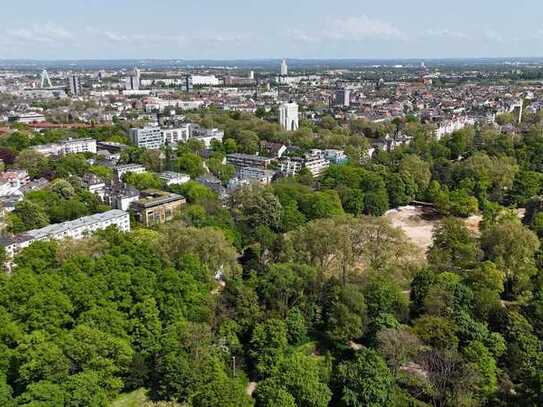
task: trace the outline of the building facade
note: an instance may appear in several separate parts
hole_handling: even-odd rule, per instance
[[[147,190],[141,192],[141,196],[140,199],[132,203],[130,207],[134,214],[138,222],[148,227],[164,223],[173,220],[176,215],[180,212],[181,208],[186,202],[185,198],[180,195],[157,190]]]
[[[128,213],[120,210],[111,210],[106,212],[84,217],[71,221],[46,226],[46,227],[25,232],[14,237],[7,239],[1,243],[5,247],[7,256],[12,257],[21,250],[36,241],[49,240],[59,240],[69,238],[78,240],[85,237],[99,230],[105,229],[110,226],[115,226],[121,231],[126,232],[130,232],[130,219]]]
[[[69,91],[72,96],[80,96],[81,94],[81,85],[79,76],[75,75],[70,75],[68,78],[68,87]]]
[[[239,168],[249,167],[253,167],[266,169],[270,165],[273,160],[272,158],[264,157],[256,155],[237,153],[233,153],[231,154],[227,154],[226,157],[227,162]]]
[[[143,165],[137,164],[120,164],[122,165],[117,165],[114,169],[118,180],[121,180],[123,175],[129,173],[142,173],[147,171],[145,167]]]
[[[129,132],[129,136],[132,142],[141,148],[150,149],[159,149],[164,143],[164,139],[162,131],[159,127],[146,127],[142,128],[132,128]]]
[[[299,127],[298,108],[298,104],[294,102],[290,102],[281,104],[279,108],[279,123],[282,129],[286,131],[296,131]]]
[[[53,143],[42,145],[33,146],[32,149],[44,155],[49,156],[53,155],[57,156],[69,154],[84,153],[89,153],[96,154],[97,150],[97,144],[95,139],[89,138],[82,139],[70,139],[62,141],[58,143]]]

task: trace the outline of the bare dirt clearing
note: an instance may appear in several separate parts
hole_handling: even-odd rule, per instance
[[[432,208],[413,206],[405,206],[387,211],[384,216],[390,221],[393,226],[402,229],[410,240],[418,247],[425,251],[431,245],[434,227],[438,224],[440,219]]]

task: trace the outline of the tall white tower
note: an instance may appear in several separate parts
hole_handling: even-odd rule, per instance
[[[281,64],[280,71],[281,76],[288,76],[288,68],[287,61],[284,59],[283,59]]]
[[[40,87],[43,88],[47,88],[45,87],[51,88],[52,86],[52,84],[47,71],[46,69],[43,69],[41,73],[41,80]]]
[[[279,108],[279,123],[282,129],[286,131],[294,131],[299,128],[298,107],[297,103],[292,102],[281,104]]]

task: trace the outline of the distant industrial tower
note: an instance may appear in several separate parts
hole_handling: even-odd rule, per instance
[[[335,104],[336,106],[345,107],[349,107],[350,105],[350,90],[344,87],[342,84],[338,84],[336,88],[335,97]]]
[[[68,78],[68,87],[71,95],[74,96],[80,96],[81,94],[81,85],[79,76],[75,75],[70,75]]]
[[[298,110],[298,104],[294,102],[290,102],[281,104],[279,108],[279,123],[282,129],[286,131],[294,131],[298,129],[299,125]]]
[[[47,71],[46,69],[43,69],[41,73],[41,78],[40,87],[43,88],[51,88],[53,87]]]
[[[280,75],[283,76],[288,76],[288,68],[287,61],[284,59],[283,59],[281,64],[280,71]]]

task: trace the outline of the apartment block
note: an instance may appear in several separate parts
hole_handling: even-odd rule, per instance
[[[50,240],[59,240],[68,238],[75,239],[80,239],[90,235],[95,232],[106,228],[110,226],[115,226],[121,231],[126,232],[130,232],[130,221],[128,213],[120,210],[111,210],[106,212],[84,217],[71,221],[46,226],[46,227],[25,232],[14,237],[5,239],[0,242],[5,248],[8,257],[12,257],[21,250],[29,246],[35,241]]]
[[[140,199],[132,203],[130,207],[134,214],[138,222],[148,227],[164,223],[173,220],[175,216],[179,213],[181,208],[186,202],[185,198],[180,195],[157,190],[146,190],[141,192],[141,196]]]
[[[273,159],[271,158],[248,154],[236,153],[227,154],[226,158],[227,162],[239,168],[250,167],[262,168],[265,169],[272,163]]]

